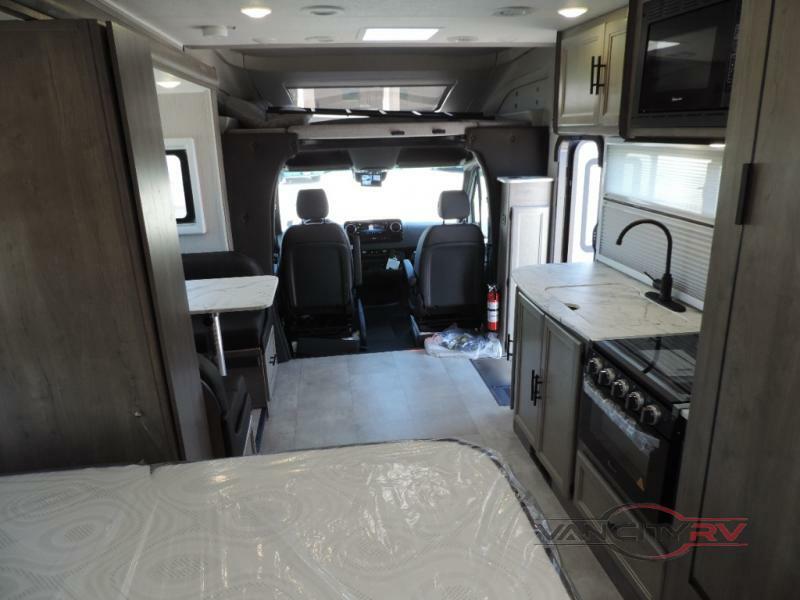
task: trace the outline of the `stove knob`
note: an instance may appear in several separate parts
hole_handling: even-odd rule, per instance
[[[599,371],[597,378],[599,384],[606,386],[610,385],[616,378],[616,372],[613,368],[605,368]]]
[[[622,400],[628,393],[630,389],[630,385],[627,380],[623,379],[618,379],[614,381],[611,387],[611,395],[617,399]]]
[[[657,406],[653,404],[649,404],[643,408],[641,414],[640,419],[643,424],[650,425],[656,425],[660,421],[662,414],[661,409]]]
[[[636,412],[640,411],[644,405],[645,401],[644,395],[641,392],[635,391],[627,395],[625,404],[627,409]]]
[[[588,373],[593,377],[597,377],[598,373],[603,369],[604,364],[602,360],[598,357],[594,357],[588,362],[587,369]]]

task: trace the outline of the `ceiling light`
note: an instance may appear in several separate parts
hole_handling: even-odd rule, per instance
[[[369,28],[365,30],[362,39],[364,41],[387,42],[416,41],[429,41],[439,30],[439,28]]]
[[[315,16],[333,16],[341,14],[345,11],[343,7],[331,5],[315,5],[302,8],[300,12]]]
[[[447,37],[448,41],[462,43],[475,42],[478,40],[478,36],[467,35],[460,35],[456,36]]]
[[[168,89],[173,89],[179,86],[181,82],[177,80],[170,80],[166,79],[164,80],[160,80],[156,81],[157,85],[163,88]]]
[[[726,145],[725,143],[713,143],[709,144],[709,147],[716,149],[723,149],[727,146]]]
[[[528,6],[510,6],[497,9],[493,14],[494,16],[505,17],[516,17],[529,15],[533,9]]]
[[[241,7],[241,13],[251,18],[255,19],[259,19],[263,18],[267,16],[272,12],[270,8],[264,7]]]
[[[572,7],[568,8],[564,8],[557,11],[562,16],[570,19],[579,17],[586,13],[588,9],[584,7]]]

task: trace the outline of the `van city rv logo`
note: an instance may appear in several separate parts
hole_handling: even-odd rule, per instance
[[[614,551],[632,558],[648,560],[665,560],[678,558],[687,554],[693,548],[741,548],[749,545],[743,539],[743,534],[748,524],[748,519],[744,517],[687,517],[672,509],[651,503],[632,503],[613,508],[600,519],[586,520],[546,519],[547,527],[539,526],[540,531],[553,545],[598,545],[607,546]],[[662,550],[654,547],[653,540]]]

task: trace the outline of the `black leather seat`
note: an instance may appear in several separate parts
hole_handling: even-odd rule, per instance
[[[202,388],[208,414],[215,457],[241,456],[245,450],[251,414],[253,408],[251,399],[242,376],[222,378],[216,365],[203,355],[198,355]]]
[[[184,272],[186,280],[263,275],[263,270],[255,260],[241,253],[231,251],[187,254],[182,255]],[[224,348],[228,351],[246,350],[265,347],[267,316],[266,311],[262,311],[225,313],[220,316]],[[213,352],[206,315],[192,316],[196,348],[200,352]]]
[[[470,212],[469,199],[464,191],[443,191],[439,198],[438,212],[443,221],[455,219],[456,223],[431,226],[420,237],[416,251],[413,266],[408,259],[403,262],[411,289],[411,304],[415,333],[440,330],[454,323],[467,327],[478,327],[483,320],[486,291],[484,281],[485,248],[483,234],[477,225],[464,223]]]
[[[282,240],[279,270],[282,310],[289,339],[295,341],[301,338],[346,338],[360,327],[359,309],[355,290],[356,284],[353,252],[347,235],[340,225],[326,220],[328,213],[328,202],[324,189],[307,189],[298,191],[297,202],[297,213],[303,222],[287,229]]]

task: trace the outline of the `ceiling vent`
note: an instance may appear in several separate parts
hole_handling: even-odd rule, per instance
[[[529,15],[534,10],[529,6],[510,6],[497,9],[493,14],[494,16],[503,17],[517,17]]]
[[[340,15],[345,12],[343,7],[332,5],[315,5],[302,8],[301,12],[314,16],[324,17]]]

